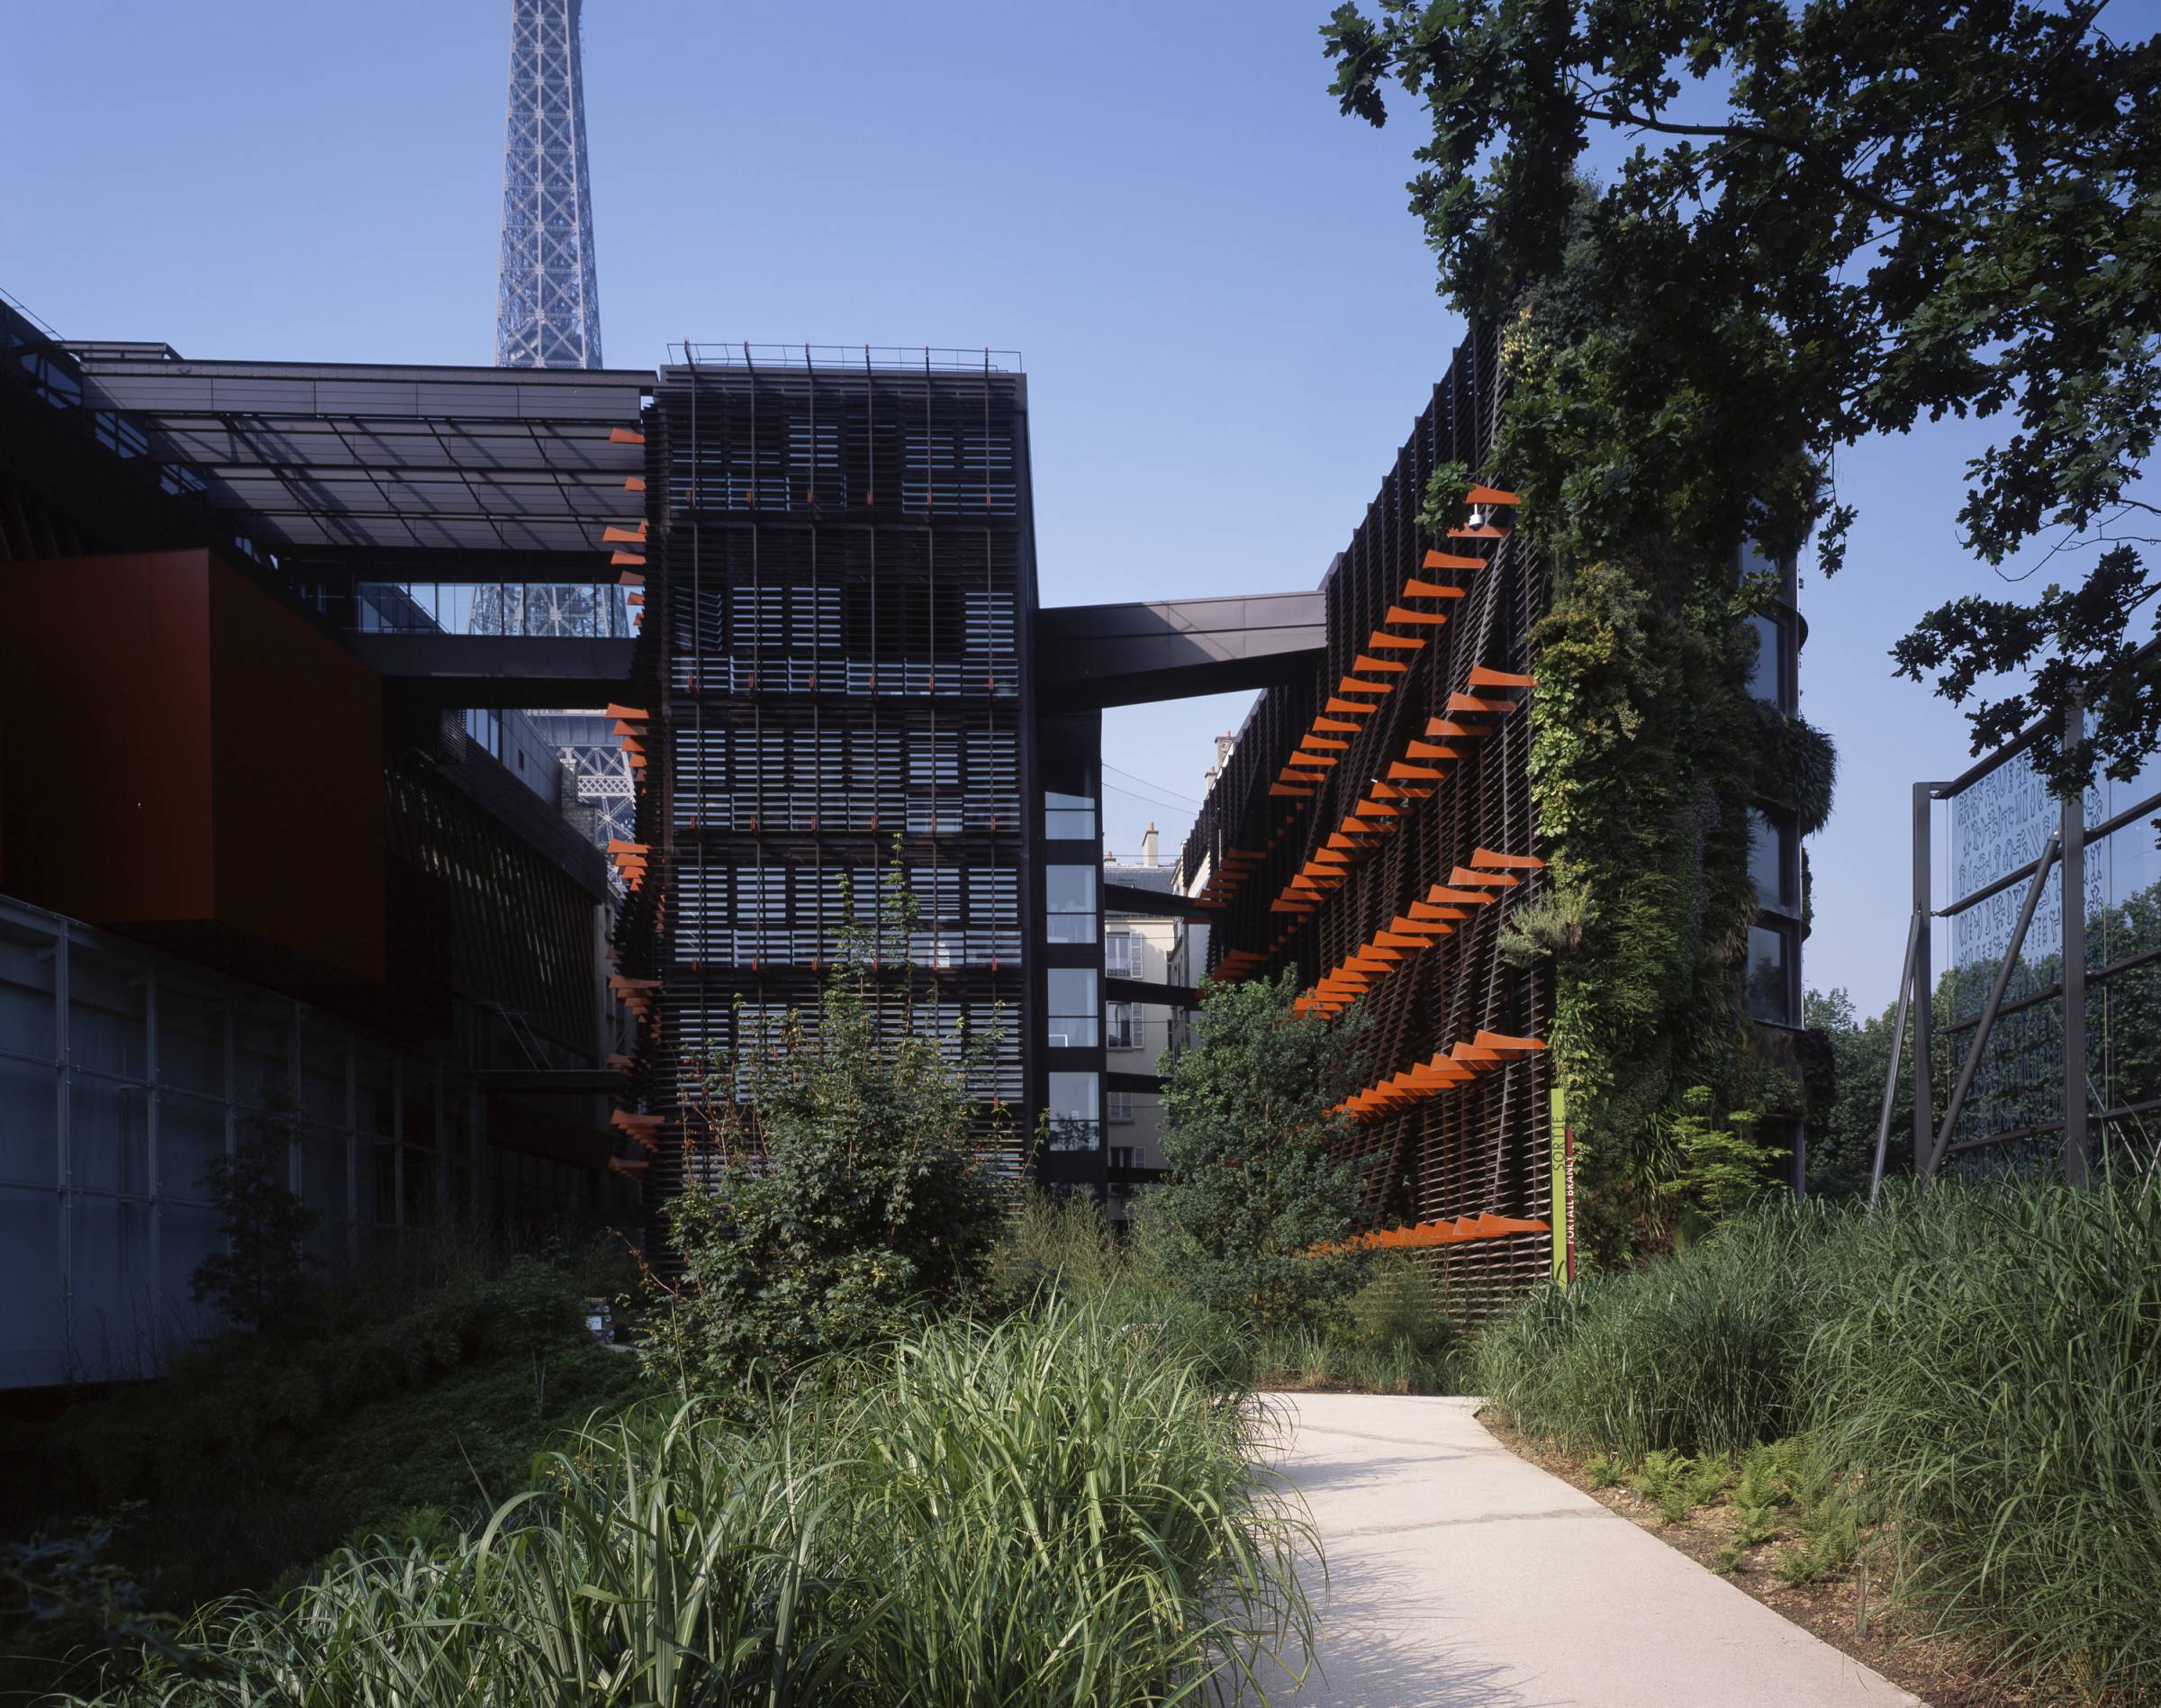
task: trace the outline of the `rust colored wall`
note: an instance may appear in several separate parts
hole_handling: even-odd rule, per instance
[[[210,766],[211,707],[208,555],[198,553],[24,562],[0,568],[0,890],[42,906],[101,924],[208,917],[212,910]]]
[[[99,925],[132,929],[274,983],[328,976],[380,978],[384,939],[380,682],[325,636],[203,550],[0,565],[0,890]]]
[[[348,972],[380,978],[384,953],[382,694],[380,678],[334,641],[226,567],[213,562],[210,583],[214,899],[218,920],[254,936],[295,949]]]

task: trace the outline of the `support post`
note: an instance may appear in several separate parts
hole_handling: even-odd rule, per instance
[[[1917,908],[1911,917],[1908,937],[1898,989],[1897,1008],[1892,1035],[1892,1049],[1881,1107],[1867,1202],[1872,1208],[1879,1193],[1885,1169],[1888,1134],[1901,1062],[1908,1007],[1913,992],[1917,949],[1928,931],[1926,910]]]
[[[2022,947],[2048,875],[2058,852],[2061,830],[2052,830],[2045,843],[1985,1005],[1978,1018],[1972,1044],[1949,1102],[1940,1132],[1933,1146],[1922,1179],[1931,1179],[1947,1148],[1974,1079]]]
[[[2076,1187],[2087,1179],[2088,1097],[2085,1008],[2084,822],[2083,789],[2073,789],[2063,796],[2060,836],[2063,867],[2061,887],[2062,1030],[2064,1054],[2062,1170],[2066,1182]],[[2075,749],[2084,739],[2083,700],[2075,693],[2066,714],[2066,749]]]
[[[1933,1104],[1932,1078],[1932,994],[1931,941],[1930,927],[1931,892],[1931,848],[1933,784],[1914,783],[1912,804],[1912,908],[1921,923],[1912,959],[1913,1050],[1914,1053],[1912,1129],[1915,1170],[1923,1179],[1932,1172]]]

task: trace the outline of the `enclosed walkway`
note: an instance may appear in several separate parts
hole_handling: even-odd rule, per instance
[[[1637,1526],[1502,1447],[1475,1418],[1475,1400],[1304,1394],[1276,1398],[1296,1426],[1282,1466],[1303,1493],[1322,1535],[1329,1573],[1318,1676],[1271,1698],[1304,1708],[1885,1708],[1919,1700],[1799,1628]]]

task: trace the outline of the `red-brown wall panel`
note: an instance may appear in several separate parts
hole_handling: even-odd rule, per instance
[[[282,963],[294,977],[382,977],[384,943],[380,681],[326,636],[203,551],[191,551],[0,565],[0,890],[99,925],[135,928],[175,943],[177,930],[203,951],[264,977]]]

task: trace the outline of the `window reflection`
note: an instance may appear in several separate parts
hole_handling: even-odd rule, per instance
[[[1093,1046],[1099,1039],[1096,974],[1092,969],[1053,968],[1047,971],[1047,1042],[1052,1047],[1076,1048]]]
[[[1091,943],[1096,938],[1096,871],[1091,865],[1053,864],[1046,867],[1046,940],[1053,943]]]

